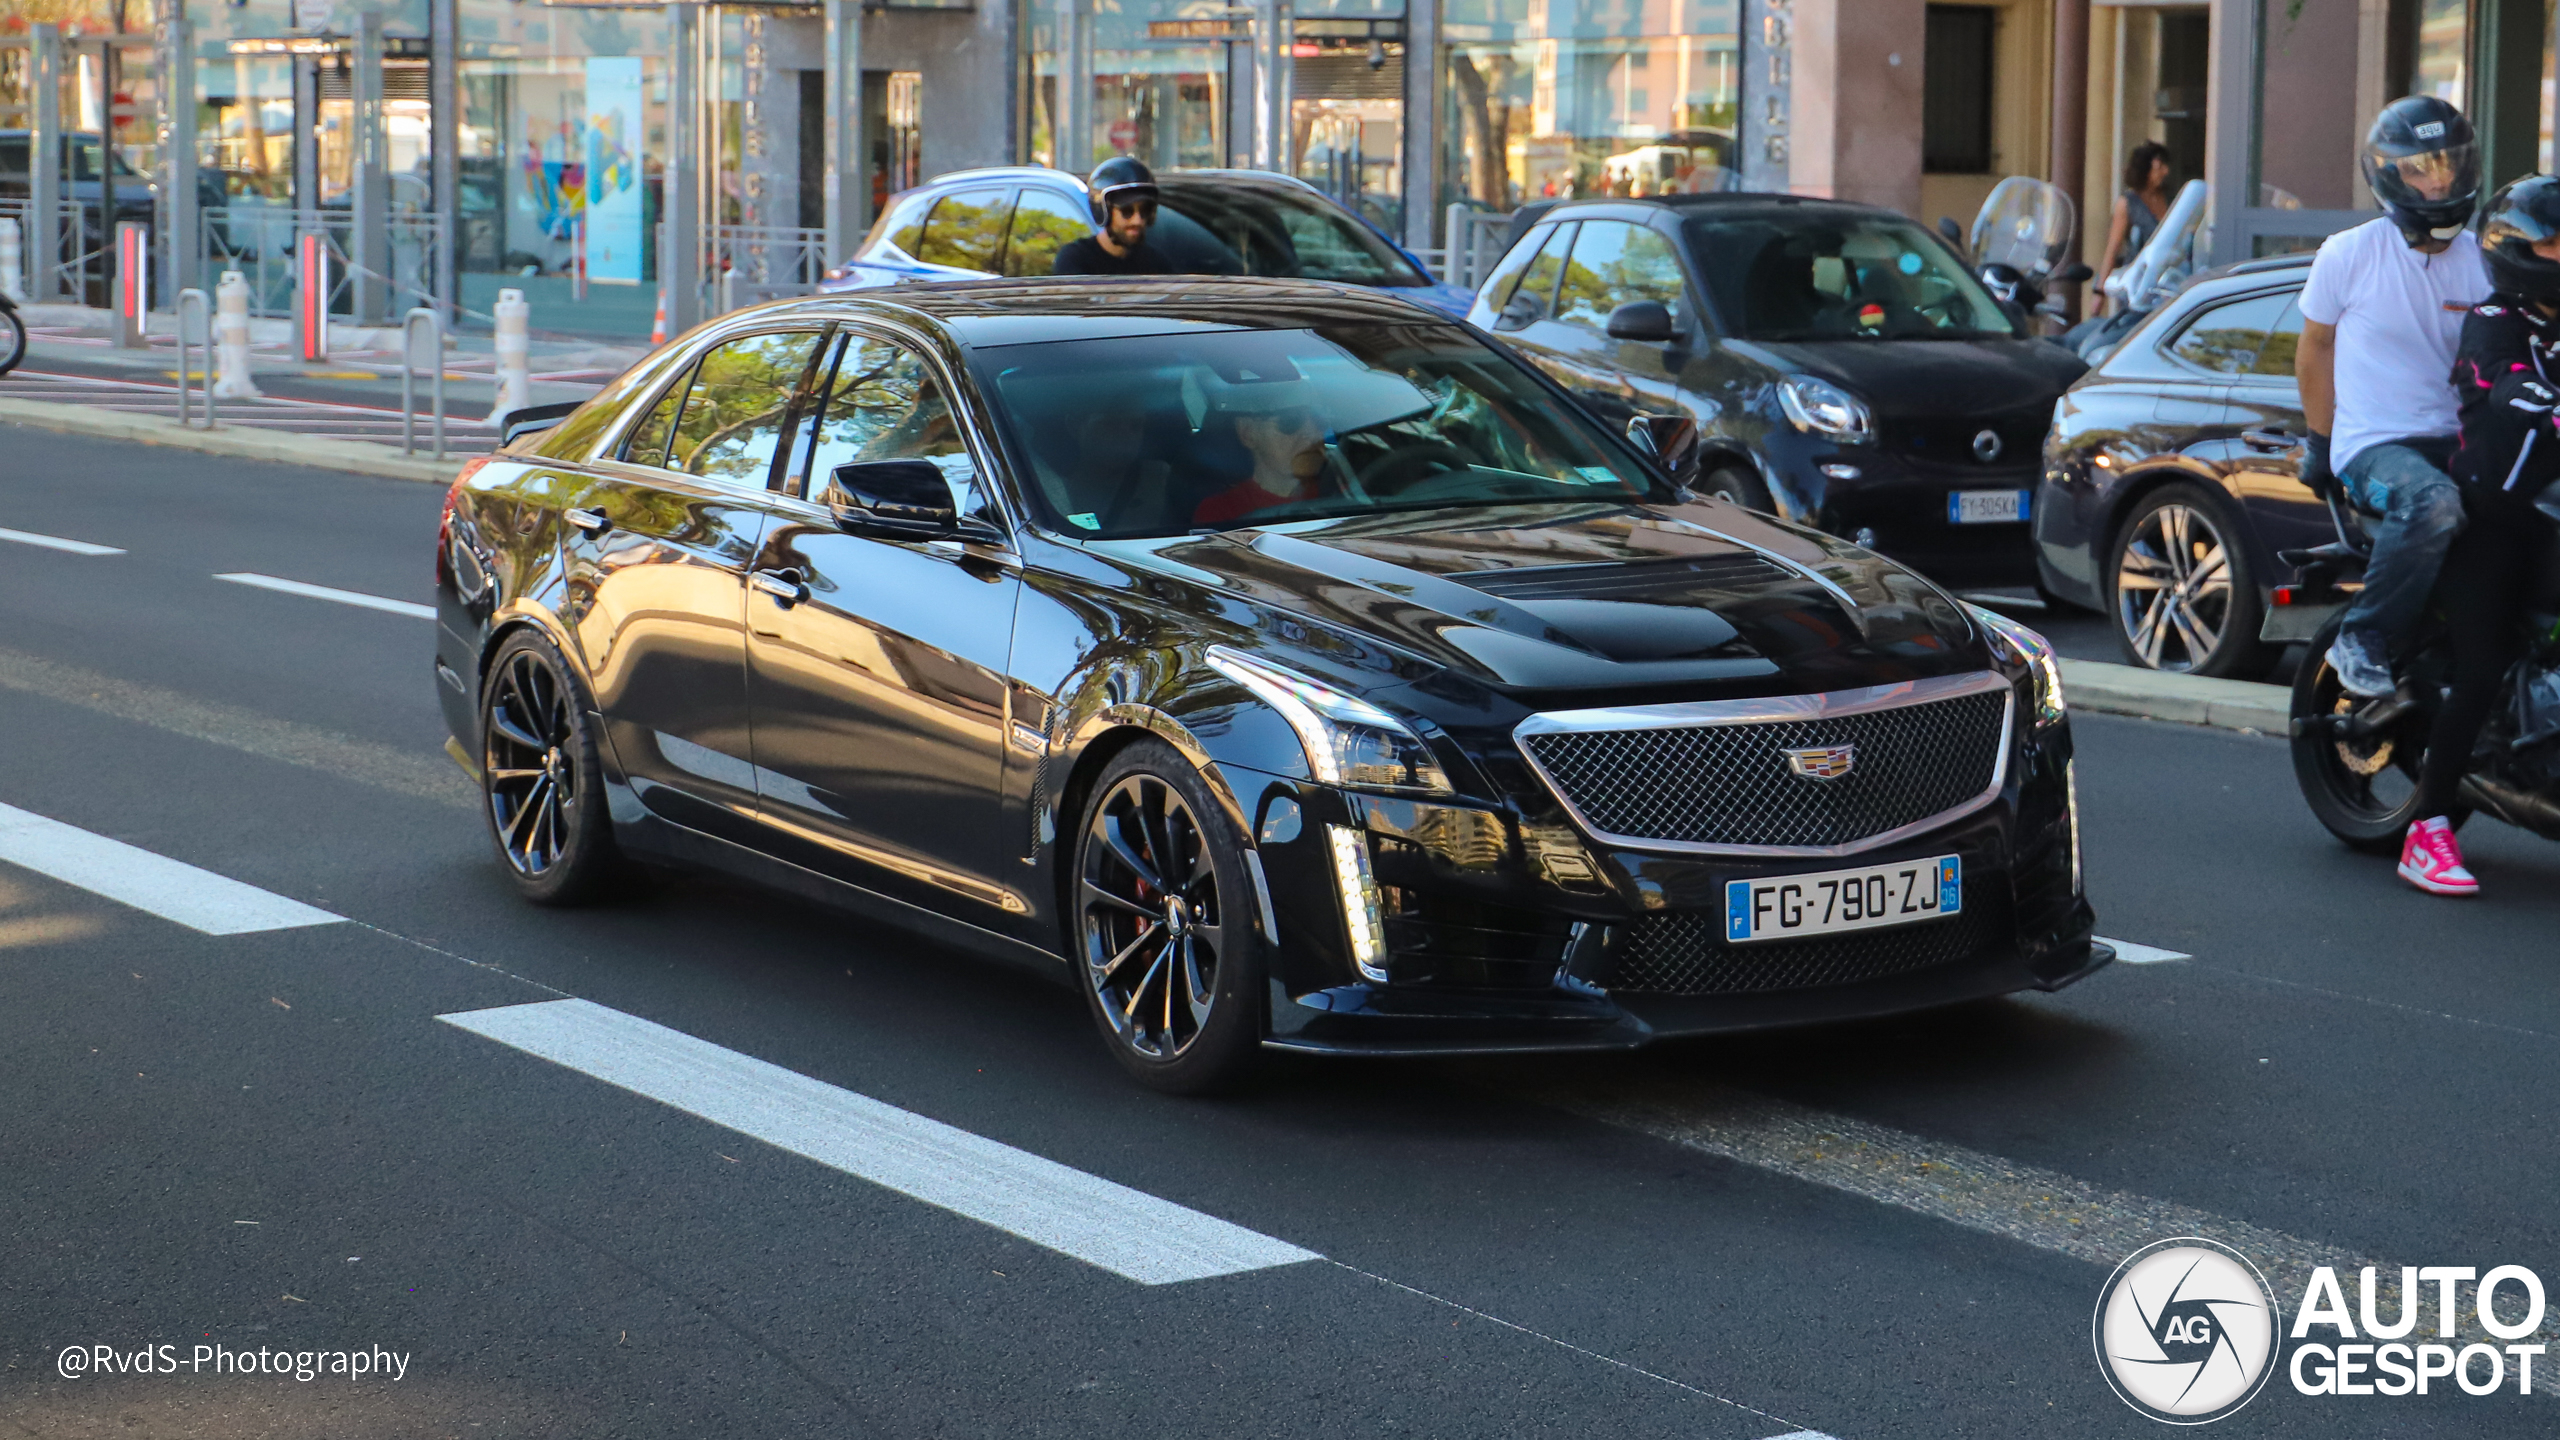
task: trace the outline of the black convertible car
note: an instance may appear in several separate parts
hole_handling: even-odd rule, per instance
[[[1233,1076],[1261,1047],[1364,1054],[1632,1046],[1658,1036],[1863,1016],[2073,981],[2108,959],[2082,895],[2066,720],[2051,655],[2039,639],[1839,540],[1685,490],[1695,429],[1669,418],[1606,431],[1543,377],[1464,327],[1390,297],[1302,281],[1029,281],[962,284],[779,303],[729,315],[662,349],[550,429],[518,437],[455,483],[439,543],[439,693],[510,875],[537,902],[593,898],[630,858],[712,865],[1051,971],[1081,989],[1118,1059],[1151,1085],[1196,1090]]]

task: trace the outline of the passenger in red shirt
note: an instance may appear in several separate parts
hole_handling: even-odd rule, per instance
[[[1327,464],[1323,426],[1310,403],[1312,386],[1290,384],[1283,403],[1268,409],[1245,409],[1229,404],[1239,441],[1253,458],[1254,470],[1249,478],[1208,497],[1195,508],[1194,526],[1226,526],[1264,509],[1315,499],[1322,493],[1321,479]]]

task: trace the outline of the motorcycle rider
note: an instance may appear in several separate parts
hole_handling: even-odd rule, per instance
[[[2319,494],[2341,486],[2348,501],[2374,518],[2364,591],[2351,603],[2327,658],[2348,693],[2366,698],[2393,692],[2389,648],[2416,620],[2464,514],[2458,493],[2446,472],[2457,426],[2454,392],[2445,384],[2466,314],[2488,293],[2478,242],[2465,228],[2478,198],[2479,166],[2472,128],[2456,108],[2431,96],[2412,96],[2393,102],[2376,118],[2363,148],[2362,173],[2386,216],[2331,236],[2320,246],[2300,301],[2304,323],[2296,369],[2309,431],[2300,477]]]
[[[1095,167],[1087,186],[1098,234],[1073,241],[1057,250],[1051,272],[1058,275],[1161,275],[1177,268],[1148,237],[1158,212],[1159,190],[1151,171],[1134,157],[1116,156]]]
[[[2500,189],[2484,214],[2480,240],[2493,291],[2465,320],[2452,379],[2459,398],[2460,436],[2449,466],[2469,518],[2450,549],[2436,595],[2446,614],[2452,660],[2452,692],[2432,723],[2420,775],[2415,820],[2408,831],[2398,872],[2412,884],[2439,895],[2475,895],[2479,886],[2464,864],[2449,818],[2479,732],[2519,651],[2517,619],[2547,523],[2533,502],[2560,474],[2559,384],[2560,368],[2560,178],[2537,174]]]

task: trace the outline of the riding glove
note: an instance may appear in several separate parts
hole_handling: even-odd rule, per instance
[[[2304,437],[2304,454],[2299,466],[2299,478],[2317,497],[2325,501],[2334,493],[2342,494],[2340,483],[2330,466],[2331,436],[2310,431]]]

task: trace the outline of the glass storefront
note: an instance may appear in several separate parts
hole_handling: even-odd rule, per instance
[[[1671,193],[1728,188],[1732,183],[1741,88],[1738,0],[1451,0],[1444,21],[1443,197],[1505,211],[1530,199]]]

